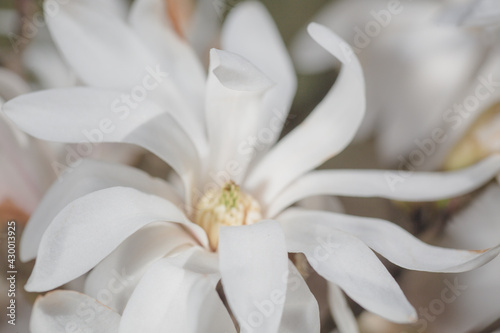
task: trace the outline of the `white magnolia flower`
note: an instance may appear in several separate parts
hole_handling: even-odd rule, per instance
[[[334,87],[303,123],[275,144],[285,112],[291,104],[296,84],[290,61],[275,26],[260,4],[248,3],[233,9],[222,30],[223,51],[212,49],[208,77],[204,73],[191,48],[173,32],[164,15],[164,0],[136,0],[127,21],[100,10],[98,4],[75,0],[67,3],[49,23],[53,37],[73,68],[89,86],[32,93],[8,102],[2,110],[23,130],[45,140],[79,143],[118,142],[136,144],[152,151],[173,167],[182,182],[179,187],[130,167],[87,160],[53,185],[32,217],[21,243],[22,260],[38,259],[26,288],[30,291],[49,291],[90,271],[86,280],[85,293],[110,307],[106,309],[87,295],[56,292],[39,300],[32,317],[32,332],[58,332],[69,326],[91,328],[97,332],[236,332],[233,322],[215,288],[220,279],[228,305],[242,332],[319,332],[319,315],[316,301],[288,257],[288,253],[304,253],[312,267],[331,283],[331,301],[341,332],[356,332],[354,317],[346,305],[342,290],[364,308],[396,322],[414,322],[417,313],[373,251],[404,268],[436,272],[459,272],[476,268],[497,256],[500,246],[486,251],[453,250],[427,245],[388,221],[323,211],[287,207],[304,198],[318,195],[373,196],[410,201],[430,201],[466,193],[484,184],[500,170],[500,156],[491,157],[468,169],[443,174],[433,173],[416,174],[392,189],[382,170],[312,170],[342,151],[352,139],[362,119],[365,107],[363,74],[357,59],[344,52],[349,46],[326,28],[313,23],[308,29],[313,39],[344,64]],[[128,92],[131,99],[120,99]]]
[[[367,81],[367,114],[360,135],[365,137],[373,133],[376,137],[378,152],[384,164],[394,166],[402,163],[413,150],[421,150],[425,155],[425,161],[413,163],[415,168],[431,170],[441,167],[444,159],[483,110],[487,109],[499,99],[500,50],[498,40],[498,30],[491,22],[498,18],[499,4],[495,1],[469,1],[464,2],[427,0],[407,2],[396,2],[356,0],[356,1],[334,1],[317,15],[316,21],[331,28],[347,41],[361,60]],[[331,60],[325,61],[325,52],[320,52],[303,33],[296,38],[293,48],[297,66],[307,72],[322,70],[333,64]],[[435,130],[443,133],[433,140]]]

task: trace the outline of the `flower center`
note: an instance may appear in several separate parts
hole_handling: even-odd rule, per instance
[[[196,206],[195,216],[194,221],[205,230],[208,236],[211,248],[215,251],[217,249],[219,238],[219,226],[236,226],[247,225],[255,223],[262,219],[261,211],[259,203],[251,196],[240,191],[240,187],[231,181],[225,184],[221,189],[207,191]]]

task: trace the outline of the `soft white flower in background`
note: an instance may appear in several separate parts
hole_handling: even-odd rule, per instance
[[[303,252],[314,269],[331,283],[332,312],[343,333],[356,331],[354,320],[341,290],[368,310],[399,323],[417,319],[415,311],[372,249],[397,265],[408,269],[438,272],[460,272],[480,266],[498,255],[499,247],[483,252],[446,249],[427,245],[388,221],[289,207],[305,197],[320,195],[375,196],[410,201],[429,201],[464,194],[486,183],[500,168],[498,155],[465,170],[445,174],[433,173],[416,174],[392,190],[381,170],[311,170],[342,151],[353,137],[364,115],[364,79],[357,59],[345,56],[345,42],[322,26],[313,24],[309,28],[312,38],[344,64],[334,87],[303,124],[274,145],[295,91],[295,78],[285,49],[268,14],[256,3],[243,4],[230,14],[221,32],[224,51],[212,50],[208,78],[192,50],[173,30],[165,18],[164,1],[136,0],[127,19],[101,9],[98,4],[75,0],[61,7],[61,11],[48,22],[53,38],[80,78],[91,87],[58,89],[24,95],[6,104],[3,111],[23,130],[45,140],[78,143],[89,139],[88,132],[98,141],[131,143],[149,149],[173,167],[183,184],[175,186],[130,167],[88,160],[68,172],[53,185],[32,217],[22,240],[21,254],[24,261],[38,257],[26,290],[48,291],[89,272],[84,290],[89,296],[72,292],[56,292],[38,300],[32,319],[32,332],[55,332],[71,325],[103,332],[171,331],[194,332],[235,332],[234,324],[215,288],[220,279],[230,310],[243,330],[265,332],[319,332],[319,317],[317,303],[287,254]],[[135,106],[116,108],[116,100],[142,83],[149,68],[163,81]],[[93,309],[91,318],[82,314],[82,304]],[[90,297],[110,307],[105,308]]]
[[[495,25],[488,24],[498,16],[498,2],[480,1],[427,1],[397,2],[356,0],[352,1],[335,1],[320,12],[315,20],[331,28],[356,48],[366,74],[368,113],[359,135],[364,138],[373,133],[377,139],[378,152],[384,164],[394,166],[400,164],[400,156],[406,157],[414,149],[419,149],[414,140],[432,139],[432,130],[441,127],[448,137],[446,141],[436,144],[436,148],[419,167],[431,170],[441,166],[442,160],[480,113],[473,111],[462,117],[457,126],[456,112],[446,113],[456,103],[463,104],[466,97],[475,95],[480,76],[487,81],[493,75],[493,81],[498,82],[500,49]],[[325,54],[313,46],[303,33],[296,38],[292,48],[298,67],[306,72],[314,72],[331,67],[333,63],[325,60]],[[487,98],[481,99],[476,109],[487,109],[500,97],[500,88],[493,86],[494,91]]]
[[[500,53],[498,46],[498,28],[500,24],[500,3],[496,1],[455,1],[438,3],[434,1],[401,2],[399,15],[390,15],[390,23],[380,29],[380,34],[369,38],[371,44],[360,50],[359,55],[368,74],[368,102],[375,101],[368,110],[378,115],[376,133],[380,153],[387,164],[401,165],[401,157],[407,158],[413,150],[422,149],[414,140],[427,141],[432,138],[432,130],[440,127],[448,138],[446,142],[429,145],[423,168],[432,169],[456,169],[472,164],[484,157],[499,151]],[[499,318],[500,308],[498,304],[498,259],[486,267],[461,276],[461,281],[467,285],[467,291],[447,308],[447,313],[428,323],[430,332],[480,330]],[[465,211],[452,218],[444,232],[445,240],[436,240],[447,246],[470,247],[479,244],[495,243],[498,225],[496,209],[497,185],[493,186],[474,201]],[[338,29],[339,33],[351,43],[355,42],[355,25],[364,30],[369,21],[378,22],[373,13],[389,12],[386,2],[342,1],[337,2],[321,13],[318,21]],[[430,290],[442,287],[442,279],[428,277],[427,282],[421,283],[422,275],[409,272],[402,277],[403,290],[413,290],[411,298],[423,293],[416,286],[426,286]],[[324,54],[304,52],[307,40],[302,36],[297,41],[295,47],[298,63],[302,65],[327,66],[332,63],[323,61]],[[464,104],[475,98],[480,102],[459,112],[453,108],[453,103]],[[360,19],[356,23],[347,22],[348,11]],[[373,130],[373,120],[367,119],[365,131]],[[482,94],[490,92],[488,98],[479,98],[477,91],[480,86]],[[387,84],[387,75],[397,78]],[[381,117],[377,110],[385,112],[385,116]],[[436,297],[430,291],[427,298]],[[377,67],[385,63],[391,66]],[[379,331],[387,332],[387,326]],[[485,81],[494,82],[485,86]],[[320,70],[326,67],[308,69]],[[386,74],[380,75],[380,68]]]

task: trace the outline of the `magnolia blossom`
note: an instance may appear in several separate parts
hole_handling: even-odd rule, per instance
[[[498,38],[499,7],[496,1],[427,1],[397,2],[356,0],[352,1],[335,1],[318,14],[316,21],[330,27],[347,41],[361,60],[367,79],[367,91],[368,111],[360,135],[365,137],[373,133],[377,139],[377,148],[383,163],[393,166],[405,164],[411,152],[419,150],[425,155],[425,159],[412,161],[410,167],[429,170],[439,168],[470,125],[499,99],[500,93],[498,76],[500,72]],[[295,41],[293,48],[297,66],[307,72],[322,70],[334,64],[330,61],[325,61],[326,54],[310,43],[304,32]]]
[[[493,156],[469,168],[455,172],[415,174],[394,188],[387,183],[384,170],[313,170],[343,150],[353,138],[365,113],[364,80],[360,65],[345,42],[322,25],[311,24],[308,31],[313,39],[342,63],[342,71],[328,94],[302,124],[276,143],[295,91],[296,81],[286,50],[270,17],[259,3],[245,3],[232,10],[222,29],[222,50],[211,49],[208,77],[191,49],[173,30],[165,16],[164,0],[135,0],[127,20],[100,9],[98,4],[74,0],[61,7],[60,13],[49,20],[51,34],[68,61],[88,87],[49,90],[25,95],[4,104],[3,111],[24,131],[44,140],[79,143],[82,149],[104,142],[120,142],[138,145],[152,151],[171,166],[179,176],[168,182],[127,166],[88,160],[69,170],[53,185],[31,218],[21,243],[22,260],[38,259],[26,287],[28,291],[49,291],[87,273],[84,294],[57,291],[39,299],[32,314],[31,332],[56,332],[73,327],[101,332],[236,332],[233,317],[242,332],[320,332],[318,304],[287,254],[304,253],[311,267],[330,282],[330,297],[335,318],[341,332],[356,332],[356,326],[343,292],[366,309],[395,322],[414,322],[417,314],[374,251],[402,268],[435,272],[461,272],[481,266],[499,254],[500,247],[482,251],[454,250],[427,245],[388,221],[290,206],[302,199],[320,195],[379,197],[409,201],[429,201],[464,194],[484,184],[500,170],[500,157]]]

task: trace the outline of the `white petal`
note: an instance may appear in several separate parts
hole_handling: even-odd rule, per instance
[[[241,55],[247,59],[275,82],[276,86],[266,94],[263,106],[265,112],[259,116],[259,129],[272,129],[275,139],[260,143],[264,146],[271,146],[279,136],[281,129],[294,97],[297,85],[297,81],[292,63],[285,45],[276,26],[264,5],[256,1],[248,1],[237,6],[229,12],[224,23],[221,34],[221,42],[223,49]],[[275,112],[279,113],[282,118],[277,122],[270,122],[276,116]]]
[[[302,219],[298,221],[280,220],[285,235],[289,252],[301,252],[305,254],[310,264],[318,273],[329,281],[338,285],[355,301],[366,309],[395,322],[405,323],[415,321],[417,315],[415,310],[407,300],[396,282],[376,256],[362,241],[347,233],[314,221],[306,221]]]
[[[257,135],[259,117],[263,114],[262,99],[264,91],[272,85],[271,81],[248,61],[237,55],[229,52],[212,49],[211,53],[209,78],[207,82],[206,113],[210,149],[209,174],[213,177],[222,171],[227,172],[232,180],[239,184],[245,174],[246,168],[252,157],[252,154],[242,154],[242,145],[249,137]],[[230,166],[235,163],[236,167]]]
[[[328,159],[342,151],[352,139],[363,117],[365,107],[364,80],[360,65],[349,46],[337,36],[322,26],[313,24],[309,26],[310,35],[322,46],[343,63],[343,67],[334,85],[323,101],[317,106],[304,122],[285,137],[267,154],[251,173],[245,183],[250,190],[265,203],[269,202],[288,184],[304,173],[318,166]],[[269,172],[269,170],[279,170],[279,172]]]
[[[180,223],[187,227],[205,247],[207,243],[206,235],[201,228],[189,221],[180,210],[171,203],[159,197],[143,193],[131,188],[121,187],[113,187],[88,194],[72,202],[61,211],[47,229],[41,240],[37,259],[34,269],[25,289],[31,291],[40,291],[52,289],[65,283],[87,272],[108,255],[124,240],[142,227],[150,223],[163,221]]]
[[[97,333],[118,333],[118,329],[120,320],[120,315],[88,296],[83,294],[72,291],[65,291],[59,290],[48,293],[44,296],[39,296],[34,305],[30,321],[30,333],[48,333],[78,331],[82,332],[85,331]]]
[[[3,106],[3,111],[24,131],[34,136],[45,140],[74,143],[81,143],[80,151],[67,153],[65,162],[69,165],[74,163],[76,159],[88,156],[93,150],[93,146],[103,142],[122,142],[135,144],[150,150],[172,166],[184,180],[186,186],[190,187],[198,162],[197,152],[189,137],[169,114],[163,112],[155,103],[145,100],[132,109],[121,101],[119,92],[79,87],[44,91],[25,95],[10,101]]]
[[[132,235],[121,244],[92,270],[86,278],[84,292],[90,296],[95,298],[103,304],[120,313],[124,310],[126,304],[137,284],[150,264],[171,253],[182,246],[195,246],[196,242],[189,234],[178,225],[160,222],[148,225]]]
[[[174,81],[182,93],[186,101],[192,105],[192,111],[196,113],[199,121],[203,123],[203,100],[206,76],[205,71],[202,65],[194,51],[186,41],[182,40],[173,29],[170,22],[168,21],[167,8],[168,2],[161,0],[138,0],[133,3],[130,15],[130,23],[141,39],[158,59],[161,67],[172,76]]]
[[[300,333],[304,332],[313,333],[320,333],[320,317],[318,304],[314,296],[311,292],[307,284],[292,262],[289,261],[288,266],[289,270],[287,290],[283,314],[278,332],[283,333],[288,333],[295,332]]]
[[[133,3],[130,15],[131,24],[141,41],[145,43],[155,58],[161,69],[169,75],[162,83],[161,89],[154,89],[151,93],[153,98],[157,99],[160,103],[168,105],[173,115],[179,122],[194,141],[202,156],[207,155],[207,150],[204,122],[204,103],[206,74],[204,69],[191,47],[174,32],[168,21],[167,8],[167,1],[159,0],[140,0]]]
[[[416,172],[410,173],[399,170],[384,171],[374,170],[325,170],[312,172],[298,179],[284,190],[272,203],[268,209],[267,216],[273,217],[286,207],[297,201],[310,196],[323,195],[328,195],[362,197],[380,197],[397,200],[408,201],[432,201],[464,195],[482,186],[493,178],[500,170],[500,155],[494,155],[468,168],[452,172]]]
[[[330,310],[338,329],[339,333],[359,333],[359,330],[356,319],[342,291],[336,284],[329,282],[328,285],[328,297],[330,306]]]
[[[256,330],[262,333],[277,331],[281,320],[284,306],[282,300],[286,293],[288,272],[288,261],[285,241],[279,223],[267,220],[249,226],[231,227],[220,227],[219,252],[220,268],[222,283],[229,305],[241,328],[248,331]]]
[[[66,205],[79,198],[98,190],[118,186],[131,187],[144,192],[157,195],[168,200],[178,207],[182,207],[182,201],[172,187],[164,181],[151,177],[139,169],[117,164],[113,164],[91,160],[82,160],[78,167],[67,170],[52,186],[47,192],[30,219],[24,231],[21,239],[20,254],[22,262],[35,259],[43,233],[56,216]]]
[[[90,86],[120,89],[128,89],[142,82],[143,77],[147,74],[147,66],[155,67],[157,63],[141,41],[125,23],[121,18],[102,8],[95,2],[77,0],[68,2],[63,5],[50,2],[44,3],[44,11],[47,23],[52,37],[65,58],[83,81]]]
[[[214,333],[225,332],[236,332],[231,319],[224,305],[215,290],[215,283],[208,276],[180,268],[172,264],[168,258],[159,261],[150,268],[143,277],[134,292],[124,312],[120,327],[120,333],[131,333],[142,332],[146,333],[171,332],[195,333],[200,332]]]
[[[490,249],[482,251],[457,250],[428,245],[393,223],[379,219],[360,217],[327,212],[289,209],[280,216],[280,221],[291,229],[298,228],[316,227],[320,230],[341,230],[358,238],[375,251],[398,266],[408,269],[435,272],[461,272],[471,270],[483,265],[496,257],[500,252],[500,245]]]

